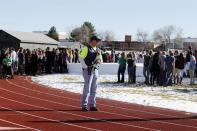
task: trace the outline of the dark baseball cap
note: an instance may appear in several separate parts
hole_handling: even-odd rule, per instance
[[[90,41],[96,40],[97,42],[100,41],[101,41],[101,39],[94,35],[95,36],[90,37]]]

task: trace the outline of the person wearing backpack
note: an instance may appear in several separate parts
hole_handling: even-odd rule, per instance
[[[82,106],[82,111],[86,112],[87,110],[88,112],[88,95],[90,91],[90,104],[89,102],[90,107],[90,111],[98,111],[98,109],[96,106],[96,95],[97,83],[98,73],[99,63],[100,65],[102,61],[102,57],[100,49],[97,46],[97,45],[100,40],[97,36],[92,36],[90,39],[90,43],[81,50],[79,56],[79,60],[82,66],[82,69],[84,81],[84,85],[82,99],[81,108]]]

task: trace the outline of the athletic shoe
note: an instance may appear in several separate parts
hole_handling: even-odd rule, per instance
[[[85,112],[89,111],[88,110],[87,107],[82,107],[82,111]]]
[[[90,111],[97,111],[99,110],[95,107],[90,107]]]

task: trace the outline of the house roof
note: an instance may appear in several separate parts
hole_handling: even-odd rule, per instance
[[[22,42],[26,42],[37,43],[49,44],[58,45],[59,43],[59,42],[45,35],[40,33],[26,32],[18,31],[2,30],[3,31],[9,34],[18,39]]]

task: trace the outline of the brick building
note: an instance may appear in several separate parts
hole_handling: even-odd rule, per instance
[[[102,41],[101,45],[100,46],[104,48],[108,48],[118,50],[132,50],[141,51],[145,49],[146,48],[144,43],[136,41],[132,41],[132,37],[130,35],[126,35],[125,37],[125,41]]]

